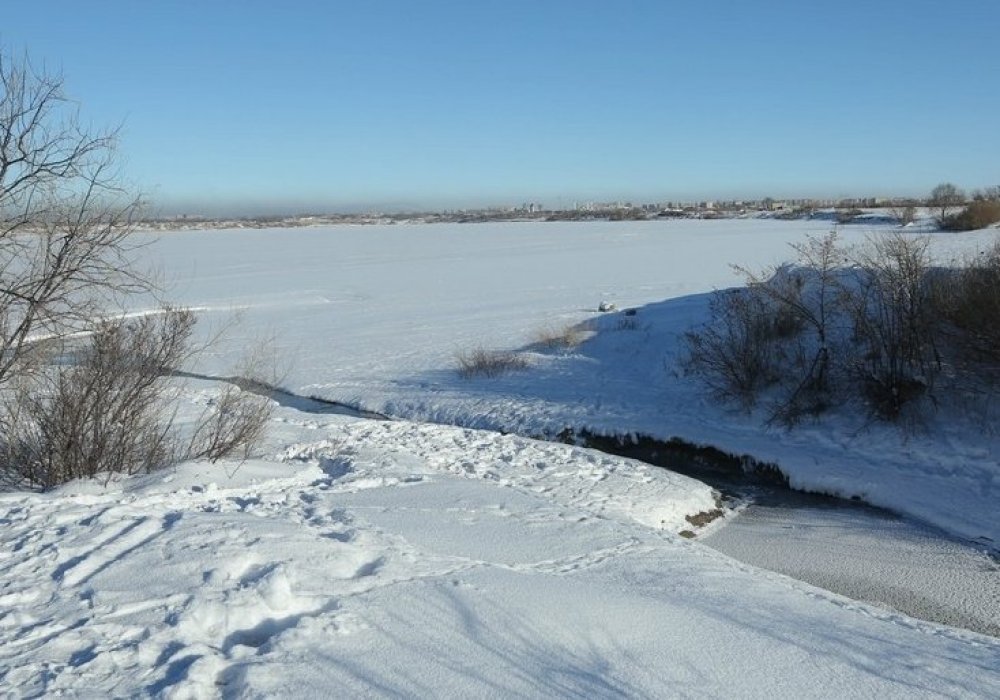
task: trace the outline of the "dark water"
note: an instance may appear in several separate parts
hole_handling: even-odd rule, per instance
[[[270,399],[282,406],[287,407],[303,412],[316,414],[339,415],[377,420],[389,420],[388,416],[342,403],[319,398],[302,396],[273,385],[236,376],[223,377],[176,370],[170,374],[178,377],[208,381],[230,383],[242,389]]]

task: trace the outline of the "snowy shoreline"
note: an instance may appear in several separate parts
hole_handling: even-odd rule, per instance
[[[573,425],[602,434],[674,435],[781,465],[794,486],[854,492],[955,532],[997,537],[997,436],[970,423],[908,436],[842,421],[786,433],[762,431],[755,417],[717,407],[693,382],[669,372],[679,330],[703,317],[706,291],[738,282],[728,263],[763,264],[786,258],[785,244],[826,228],[823,222],[726,221],[589,224],[440,226],[177,232],[142,250],[166,274],[171,301],[198,307],[206,335],[237,313],[242,320],[190,372],[230,377],[234,359],[262,337],[273,337],[284,385],[294,393],[463,428],[407,421],[375,421],[279,407],[261,457],[248,463],[186,463],[166,472],[111,483],[77,482],[45,494],[0,493],[0,690],[14,694],[187,697],[461,696],[768,695],[819,697],[1000,696],[1000,639],[907,617],[733,559],[680,535],[692,516],[717,507],[712,489],[697,480],[592,450],[471,429],[476,426],[550,437]],[[530,368],[494,379],[462,380],[455,371],[455,352],[478,346],[527,353]],[[539,328],[583,323],[591,337],[566,353],[530,350]],[[219,387],[191,379],[186,396],[192,416],[215,398]],[[942,250],[966,251],[993,238],[994,233],[936,239]],[[637,311],[630,325],[593,311],[604,298]]]
[[[1000,692],[1000,640],[916,620],[737,562],[674,533],[691,526],[685,516],[715,506],[710,488],[686,477],[588,450],[468,429],[307,414],[281,407],[266,449],[274,456],[240,465],[189,463],[162,473],[110,483],[76,482],[46,494],[0,495],[0,516],[6,523],[0,599],[0,688],[35,695],[70,693],[156,697],[512,694],[535,697],[615,693],[651,697],[688,685],[702,695],[726,696],[736,687],[757,695],[779,683],[783,692],[830,698],[859,693],[910,698],[914,693],[989,696]],[[191,396],[193,410],[215,392],[207,386]]]

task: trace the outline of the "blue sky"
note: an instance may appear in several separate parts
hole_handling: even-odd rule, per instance
[[[1000,4],[997,0],[741,1],[516,0],[188,1],[33,0],[5,6],[0,44],[64,71],[68,91],[95,125],[123,122],[122,148],[129,176],[149,192],[163,213],[473,206],[537,200],[553,206],[591,199],[660,200],[924,193],[944,179],[969,188],[1000,184],[1000,40]]]

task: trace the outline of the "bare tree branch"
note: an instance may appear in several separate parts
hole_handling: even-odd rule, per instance
[[[60,337],[79,331],[100,306],[124,294],[149,288],[148,282],[135,273],[132,259],[135,247],[129,242],[142,202],[121,180],[116,163],[117,130],[93,131],[82,124],[74,104],[64,95],[62,75],[36,69],[27,58],[0,54],[0,387],[9,381],[15,368],[30,355],[25,349],[34,336]]]

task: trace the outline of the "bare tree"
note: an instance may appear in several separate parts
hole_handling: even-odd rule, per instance
[[[1000,201],[1000,186],[992,186],[976,190],[971,193],[971,201]]]
[[[936,186],[932,191],[927,201],[928,206],[939,209],[939,215],[938,220],[940,224],[947,219],[949,209],[960,206],[965,203],[965,196],[961,189],[951,183],[943,183]]]
[[[15,368],[31,356],[29,342],[40,337],[63,337],[82,328],[94,315],[94,310],[119,294],[147,287],[132,271],[133,244],[129,240],[139,213],[140,198],[126,187],[116,164],[117,130],[95,131],[83,124],[73,103],[65,96],[62,76],[34,67],[28,59],[0,53],[0,386],[9,381]]]
[[[772,318],[772,326],[775,337],[789,338],[808,328],[813,337],[809,343],[801,344],[797,356],[801,361],[790,392],[774,411],[772,418],[787,424],[794,423],[802,413],[813,411],[827,402],[830,389],[831,353],[831,328],[839,286],[839,272],[844,264],[844,256],[838,247],[836,231],[820,237],[808,236],[806,242],[790,245],[797,255],[796,266],[769,267],[759,274],[740,266],[733,267],[746,278],[748,289],[767,300],[767,312]]]
[[[200,348],[191,341],[195,318],[191,311],[170,309],[136,319],[108,313],[126,295],[152,289],[146,278],[136,273],[134,233],[140,209],[141,199],[126,185],[116,164],[117,130],[94,131],[82,123],[74,105],[64,93],[62,77],[0,51],[0,479],[5,485],[47,487],[75,478],[134,473],[160,468],[184,458],[217,458],[253,449],[270,417],[270,401],[230,387],[190,430],[195,436],[186,450],[174,424],[179,404],[169,377]]]

